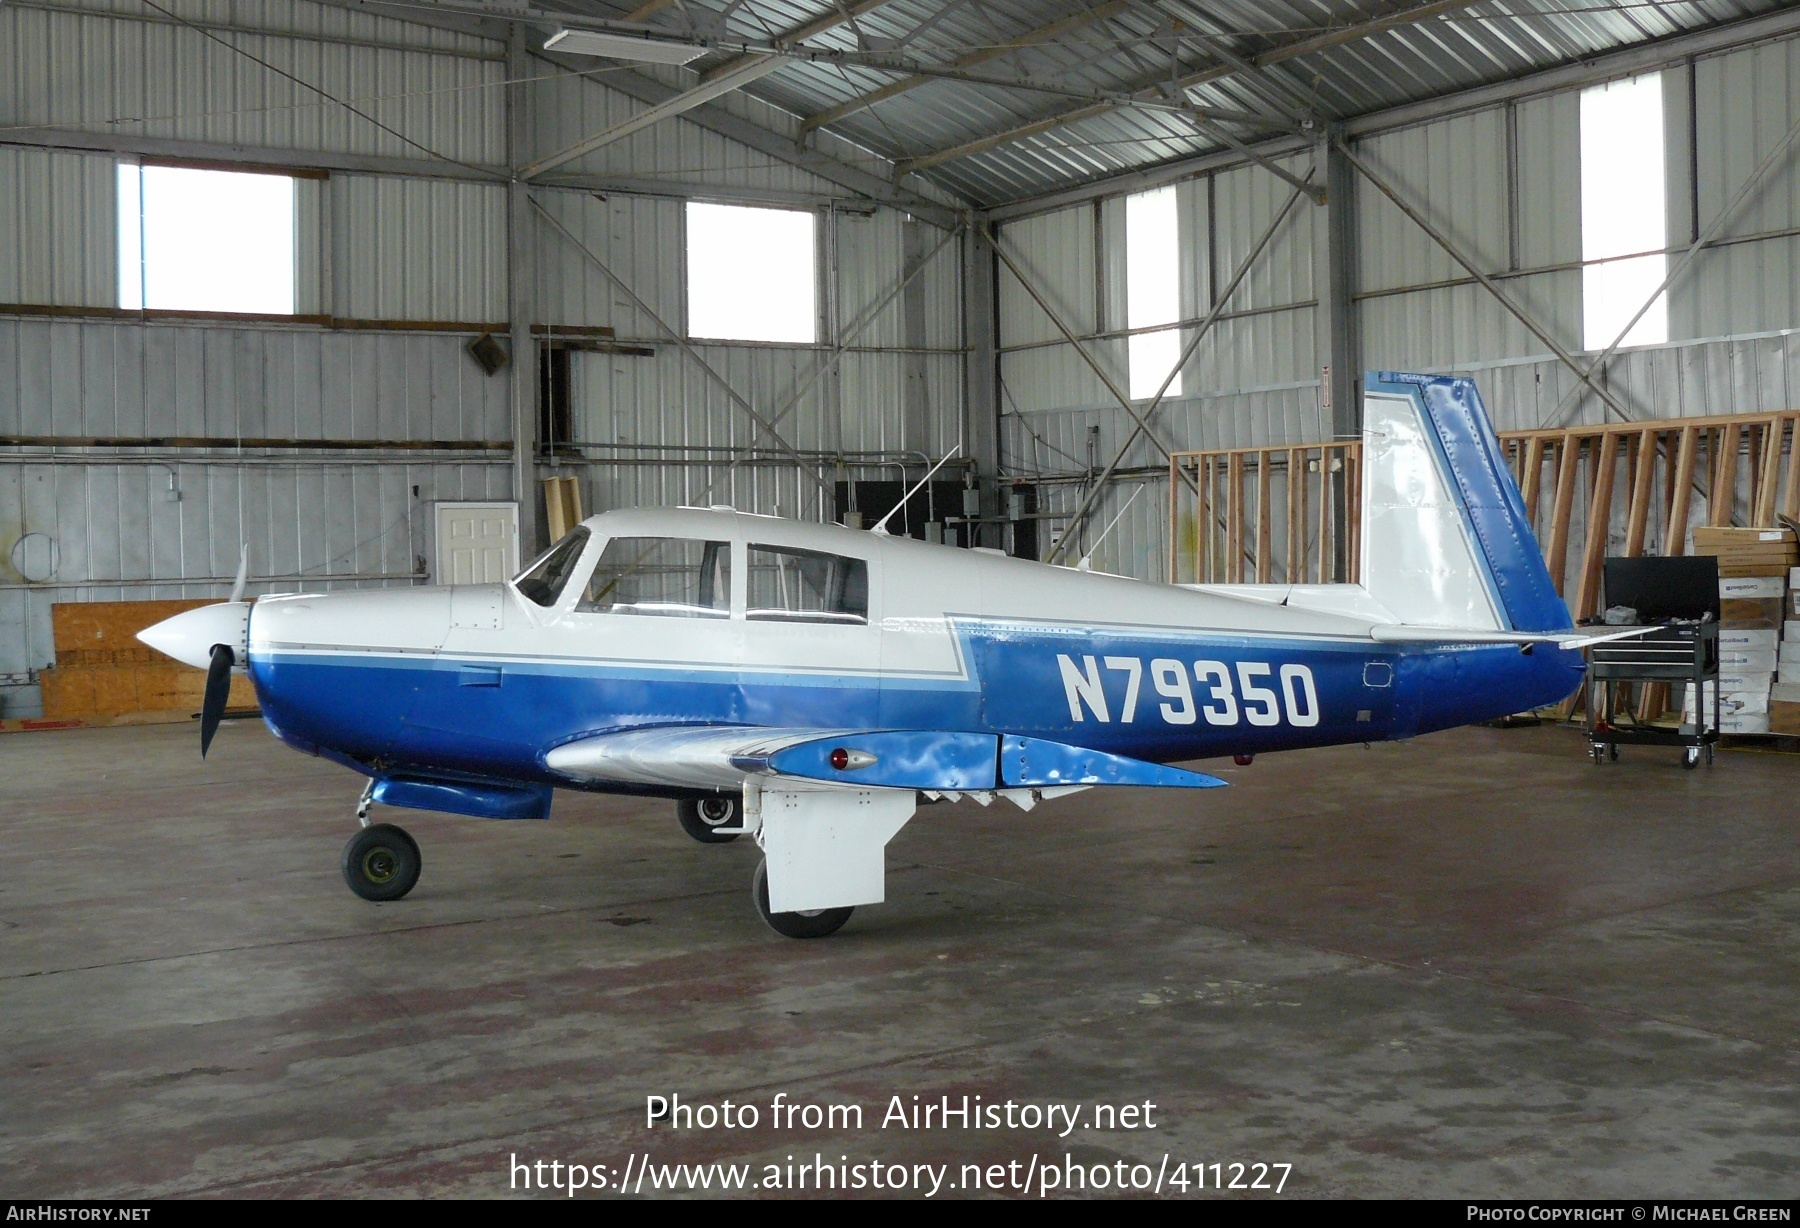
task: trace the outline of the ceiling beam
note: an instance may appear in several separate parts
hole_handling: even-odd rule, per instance
[[[957,70],[971,68],[1000,57],[1013,50],[1039,45],[1124,11],[1131,6],[1132,0],[1109,0],[1096,8],[1044,25],[1004,42],[980,49],[953,60],[947,67]],[[812,131],[828,126],[848,116],[926,84],[934,78],[927,76],[911,75],[854,97],[805,119],[800,130],[802,139]]]
[[[959,209],[943,205],[898,186],[892,177],[880,175],[797,144],[793,137],[743,118],[710,101],[683,113],[683,119],[834,184],[876,204],[903,210],[944,229],[960,224]],[[634,71],[608,71],[600,84],[654,107],[685,92]],[[565,57],[539,51],[536,56],[561,67],[580,69]]]
[[[677,117],[780,69],[787,62],[778,54],[750,53],[733,57],[720,66],[702,73],[698,84],[649,107],[626,120],[522,167],[519,176],[527,181],[603,147],[671,118]],[[795,45],[884,5],[891,0],[860,0],[855,4],[778,35],[772,42],[777,49]]]
[[[770,73],[783,66],[784,60],[777,56],[757,56],[744,58],[734,72],[708,78],[696,87],[676,94],[661,103],[653,105],[623,121],[531,163],[520,169],[520,178],[530,181],[551,170],[663,121],[683,114]]]
[[[1129,91],[1134,95],[1173,89],[1176,93],[1240,74],[1247,68],[1258,70],[1405,25],[1425,21],[1473,6],[1481,0],[1432,0],[1428,2],[1337,29],[1298,39],[1242,60],[1238,58],[1191,73],[1173,82],[1141,81]],[[1126,102],[1097,106],[1084,106],[973,139],[962,144],[899,160],[898,164],[904,171],[917,171],[980,153],[1089,119]]]
[[[834,11],[803,25],[790,29],[775,36],[771,43],[773,49],[782,50],[793,46],[855,20],[887,4],[891,0],[860,0],[847,6],[839,0]],[[702,81],[709,81],[733,72],[749,60],[755,58],[755,52],[733,58],[702,73]]]
[[[1567,91],[1677,65],[1690,58],[1711,55],[1800,35],[1800,5],[1790,5],[1778,10],[1698,31],[1684,33],[1490,84],[1344,119],[1341,126],[1346,137],[1359,138],[1531,98]],[[997,224],[1111,196],[1135,193],[1195,176],[1243,165],[1249,160],[1235,149],[1187,157],[997,204],[989,209],[989,218]],[[1306,148],[1305,141],[1282,136],[1253,146],[1266,157],[1284,156]]]

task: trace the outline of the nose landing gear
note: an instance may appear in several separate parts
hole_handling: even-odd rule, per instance
[[[345,880],[351,891],[363,899],[380,902],[402,899],[416,884],[422,870],[422,859],[416,842],[400,827],[390,824],[375,824],[361,829],[345,846],[342,859],[342,869]]]
[[[381,902],[402,899],[416,885],[422,869],[422,859],[417,844],[407,832],[393,824],[369,824],[368,814],[373,802],[375,780],[371,778],[359,801],[356,814],[362,829],[345,845],[341,865],[345,881],[353,893],[366,900]]]

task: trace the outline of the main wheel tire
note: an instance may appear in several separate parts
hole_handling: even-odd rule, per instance
[[[738,838],[739,832],[718,832],[717,827],[742,827],[742,796],[724,795],[695,800],[683,800],[678,803],[678,818],[683,830],[696,841],[711,844],[727,843]]]
[[[393,824],[377,824],[362,829],[345,845],[342,860],[342,870],[346,882],[353,893],[366,900],[381,902],[402,899],[416,885],[422,869],[422,859],[417,845],[407,832]]]
[[[854,910],[854,906],[804,912],[771,913],[765,860],[759,863],[754,876],[753,895],[757,910],[763,921],[775,932],[786,937],[800,939],[823,938],[835,932],[843,926]]]

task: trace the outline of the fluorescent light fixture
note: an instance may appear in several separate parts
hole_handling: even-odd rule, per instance
[[[672,65],[685,64],[706,54],[709,49],[703,46],[585,30],[563,29],[551,36],[543,45],[544,49],[576,54]]]

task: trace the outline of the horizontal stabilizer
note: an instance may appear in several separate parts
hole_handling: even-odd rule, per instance
[[[1102,752],[1039,739],[1011,736],[1001,739],[1001,784],[1006,787],[1047,787],[1077,785],[1122,785],[1191,788],[1223,787],[1227,782],[1212,776]]]
[[[1420,625],[1378,625],[1372,627],[1371,636],[1376,642],[1463,644],[1480,643],[1519,645],[1550,643],[1565,649],[1580,650],[1595,644],[1636,637],[1663,629],[1654,625],[1610,629],[1605,631],[1581,632],[1571,630],[1552,632],[1500,631]]]

